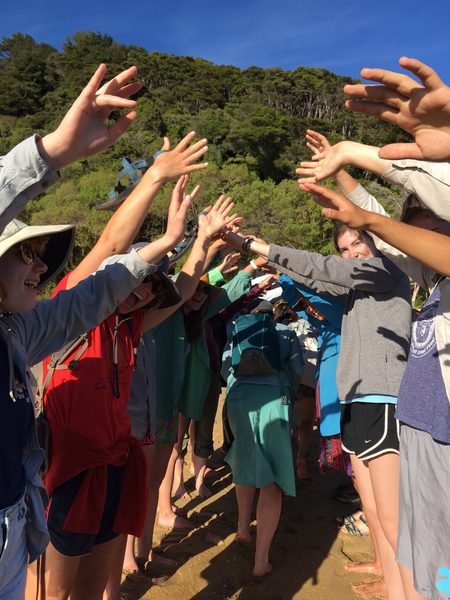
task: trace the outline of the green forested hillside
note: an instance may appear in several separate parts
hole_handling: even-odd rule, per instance
[[[335,141],[345,138],[378,145],[400,139],[401,132],[387,124],[348,112],[343,107],[342,86],[351,80],[325,70],[300,67],[293,71],[252,67],[244,71],[232,66],[218,66],[199,58],[173,56],[156,52],[150,53],[140,47],[117,44],[110,36],[92,32],[78,32],[66,41],[62,52],[18,32],[0,43],[0,154],[4,153],[19,141],[35,132],[44,133],[53,129],[100,62],[106,62],[110,76],[135,63],[144,86],[139,95],[138,119],[113,148],[97,157],[77,163],[63,171],[64,181],[43,198],[33,201],[22,216],[30,222],[74,222],[78,224],[77,243],[73,259],[76,263],[92,245],[109,215],[95,210],[94,206],[105,200],[109,189],[114,185],[121,158],[125,156],[132,160],[147,157],[160,147],[162,136],[167,135],[173,143],[192,129],[209,140],[208,168],[192,178],[192,182],[201,181],[203,187],[197,205],[206,205],[221,192],[231,195],[246,219],[246,228],[271,241],[312,250],[329,251],[330,224],[321,218],[319,209],[307,195],[299,192],[295,182],[295,164],[310,156],[303,143],[306,128],[316,129]],[[164,228],[164,211],[171,189],[165,189],[156,203],[142,233],[145,237],[159,234]],[[398,192],[375,180],[365,181],[382,202],[395,210],[398,203]],[[360,179],[369,177],[368,173],[354,172]]]

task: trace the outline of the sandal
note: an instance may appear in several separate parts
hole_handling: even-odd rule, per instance
[[[340,531],[350,535],[359,536],[366,536],[370,534],[368,523],[364,515],[362,513],[359,517],[355,518],[354,515],[349,515],[343,519],[343,524],[340,528]]]
[[[153,165],[154,161],[161,151],[153,153],[150,159],[142,159],[131,163],[126,157],[121,160],[122,168],[117,177],[117,184],[112,188],[108,194],[108,201],[96,206],[96,210],[115,210],[128,196],[137,185],[142,177],[148,169]],[[123,182],[125,178],[129,179],[131,183],[125,186]]]

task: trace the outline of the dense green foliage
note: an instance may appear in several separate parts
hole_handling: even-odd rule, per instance
[[[61,53],[46,44],[36,43],[30,36],[18,33],[0,43],[0,154],[4,153],[22,139],[36,132],[44,133],[52,130],[100,62],[108,64],[108,74],[113,74],[132,64],[137,65],[144,86],[139,95],[138,120],[112,149],[95,158],[78,163],[64,170],[64,181],[47,195],[30,203],[24,216],[29,222],[74,222],[78,225],[77,244],[73,260],[77,262],[94,243],[109,215],[95,210],[94,206],[105,200],[109,189],[114,185],[121,157],[126,156],[133,160],[148,156],[161,146],[161,136],[168,135],[173,144],[192,128],[209,140],[208,169],[191,179],[202,182],[202,191],[198,205],[206,205],[222,191],[232,196],[246,220],[245,229],[274,242],[324,252],[332,251],[329,241],[331,224],[321,218],[320,211],[308,195],[299,192],[295,182],[295,164],[310,157],[304,145],[305,128],[313,128],[328,135],[332,142],[344,138],[380,145],[401,138],[399,130],[379,121],[350,113],[343,106],[342,86],[351,80],[325,70],[299,67],[293,71],[252,67],[244,71],[232,66],[218,66],[198,58],[172,56],[116,43],[110,36],[91,32],[80,32],[68,38]],[[163,231],[169,189],[165,189],[155,204],[142,232],[143,236],[153,236]],[[371,179],[368,183],[379,199],[395,210],[399,194],[379,182]]]

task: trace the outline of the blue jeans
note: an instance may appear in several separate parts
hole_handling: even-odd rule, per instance
[[[11,506],[0,510],[0,600],[23,600],[25,591],[26,576],[28,559],[25,530],[27,521],[27,515],[28,511],[24,497]]]

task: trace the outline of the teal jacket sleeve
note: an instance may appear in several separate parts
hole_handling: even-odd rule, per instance
[[[219,285],[220,285],[224,282],[224,278],[221,271],[220,271],[218,267],[216,267],[208,272],[208,279],[210,284],[214,286]]]

